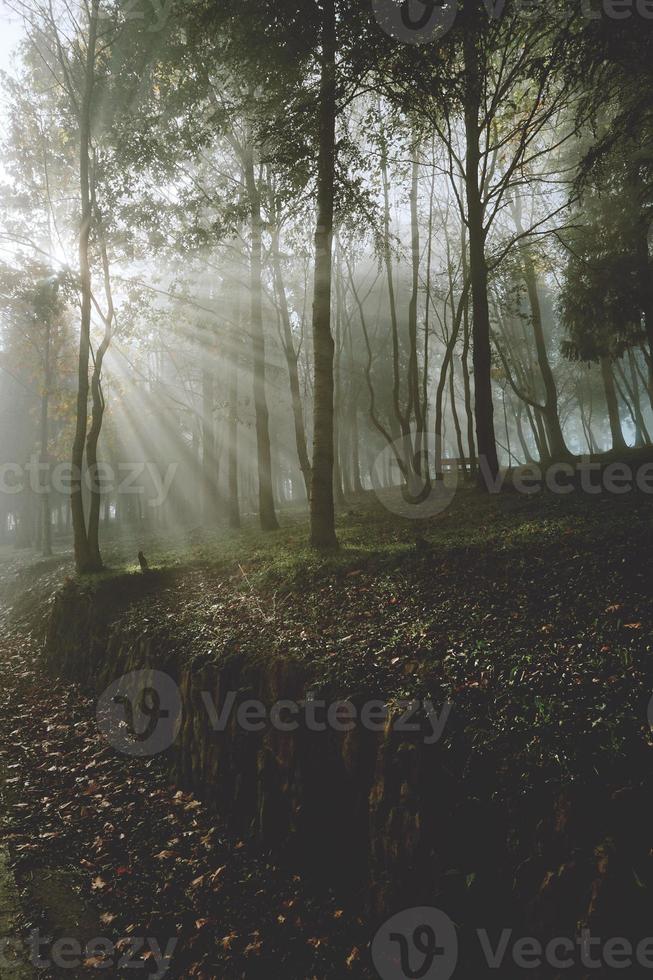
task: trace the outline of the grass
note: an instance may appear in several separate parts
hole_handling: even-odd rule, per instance
[[[434,703],[455,702],[457,711],[446,737],[462,751],[466,765],[491,753],[497,765],[506,753],[521,760],[525,782],[540,768],[553,780],[639,764],[652,745],[646,710],[653,688],[653,509],[648,496],[524,495],[509,491],[491,497],[463,488],[447,510],[430,520],[412,521],[393,516],[372,497],[363,497],[338,516],[339,551],[325,555],[308,549],[306,521],[296,514],[282,514],[280,530],[265,534],[250,522],[240,532],[126,529],[104,542],[108,569],[79,583],[83,589],[98,589],[115,604],[113,627],[129,642],[149,632],[178,668],[220,665],[233,658],[259,664],[276,658],[300,662],[314,687],[339,697],[430,698]],[[70,567],[70,556],[61,555],[59,561],[33,561],[19,578],[32,583],[21,609],[58,585]],[[142,546],[153,570],[144,595],[135,555]]]

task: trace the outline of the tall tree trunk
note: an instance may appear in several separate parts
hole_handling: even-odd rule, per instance
[[[626,450],[627,446],[622,431],[617,395],[610,358],[606,356],[601,356],[601,368],[612,440],[612,450],[620,452]]]
[[[49,447],[49,402],[52,379],[51,378],[51,353],[52,327],[48,318],[45,324],[44,353],[44,383],[41,401],[40,436],[40,453],[42,468],[45,478],[41,505],[41,546],[43,556],[48,557],[52,555],[51,510],[50,486]]]
[[[469,298],[467,296],[463,312],[463,345],[461,358],[463,378],[465,408],[467,423],[467,440],[470,463],[469,472],[471,476],[476,468],[476,449],[474,429],[474,417],[471,393],[471,374],[469,366],[470,338],[469,307]],[[467,279],[467,259],[465,254],[463,258],[463,270],[465,279]]]
[[[80,143],[79,147],[81,219],[79,235],[79,269],[81,293],[81,310],[78,361],[78,383],[75,432],[71,460],[71,511],[73,528],[75,564],[78,572],[83,573],[93,570],[86,525],[82,486],[85,444],[88,424],[89,370],[90,354],[90,333],[92,302],[92,293],[89,248],[92,214],[90,175],[91,116],[95,69],[99,0],[92,0],[89,12],[89,31],[86,52],[84,81],[80,109]]]
[[[451,409],[455,432],[459,459],[464,459],[465,454],[463,446],[462,433],[456,404],[455,385],[455,358],[452,358],[449,382],[450,386],[450,395]]]
[[[480,135],[479,118],[482,78],[476,45],[475,11],[466,7],[463,27],[464,31],[465,86],[464,107],[466,145],[465,181],[468,219],[470,272],[473,312],[473,356],[476,432],[479,458],[484,464],[490,477],[496,477],[499,468],[494,427],[491,370],[490,323],[488,295],[488,272],[485,250],[484,210],[480,182]],[[488,485],[481,475],[480,483],[481,489],[488,489]]]
[[[228,399],[229,412],[228,425],[228,512],[229,526],[234,530],[241,526],[239,499],[238,418],[238,381],[239,359],[237,355],[240,314],[240,308],[238,304],[234,313],[234,328],[232,334],[232,353],[229,374]]]
[[[354,494],[360,494],[363,490],[363,486],[361,478],[360,453],[359,430],[357,397],[352,401],[351,424],[351,459],[353,490]]]
[[[543,429],[536,419],[535,412],[528,403],[525,403],[525,410],[533,438],[540,460],[546,459],[548,448],[544,440],[544,448],[542,443],[543,433]]]
[[[336,238],[335,254],[336,270],[335,295],[336,312],[335,319],[334,357],[334,498],[337,505],[342,507],[347,503],[344,488],[344,476],[342,470],[342,459],[343,461],[341,422],[342,404],[342,386],[341,369],[342,339],[343,301],[341,286],[342,277],[338,275],[339,269],[338,243]]]
[[[433,248],[433,218],[436,183],[436,172],[433,166],[430,186],[428,220],[428,231],[426,255],[424,317],[423,332],[423,363],[422,386],[422,401],[421,414],[423,431],[422,436],[422,471],[426,480],[430,480],[431,472],[428,425],[429,421],[429,405],[430,323],[431,291],[431,268]],[[431,145],[433,151],[434,140]]]
[[[534,411],[536,429],[538,434],[538,444],[541,460],[547,460],[551,459],[551,455],[543,412],[541,406],[535,406]]]
[[[251,296],[251,320],[254,398],[257,446],[259,518],[262,530],[274,530],[278,528],[273,495],[269,414],[266,391],[265,344],[262,309],[262,225],[260,191],[255,175],[253,147],[250,140],[245,153],[245,177],[250,206],[251,230],[250,284]]]
[[[91,481],[88,532],[88,546],[91,564],[94,570],[100,570],[103,566],[99,543],[99,528],[102,493],[97,453],[105,409],[105,403],[102,387],[102,371],[105,356],[111,342],[114,312],[110,278],[110,266],[101,224],[98,216],[97,227],[99,244],[104,280],[104,286],[108,307],[104,318],[105,328],[104,335],[95,356],[91,384],[92,407],[91,424],[87,438],[86,447],[87,465]],[[93,203],[95,199],[93,193],[92,197]]]
[[[517,434],[524,457],[526,463],[533,463],[534,461],[526,440],[522,422],[523,410],[523,406],[521,400],[518,400],[516,418],[516,424]]]
[[[215,378],[211,364],[207,363],[208,351],[204,351],[204,362],[202,370],[202,519],[205,526],[209,526],[215,523],[217,516],[216,496],[217,492],[217,467],[215,437],[214,408],[215,398]]]
[[[349,359],[350,394],[349,409],[349,421],[351,426],[350,437],[350,458],[352,485],[353,493],[360,494],[363,489],[361,478],[358,411],[359,395],[359,385],[358,374],[353,352],[352,329],[351,319],[347,322],[347,347]]]
[[[571,455],[564,438],[559,416],[557,387],[546,349],[541,308],[534,265],[530,252],[526,250],[523,262],[523,273],[529,298],[538,365],[542,376],[545,392],[545,401],[542,411],[547,431],[547,435],[551,457],[555,459],[567,458]],[[520,221],[517,228],[522,230]]]
[[[392,347],[392,373],[393,377],[392,394],[392,402],[394,410],[394,416],[389,424],[394,437],[409,435],[409,429],[401,409],[399,332],[392,259],[392,251],[390,245],[390,207],[389,180],[387,158],[387,145],[384,132],[381,127],[381,172],[384,204],[383,219],[383,254],[388,292]]]
[[[88,529],[88,542],[89,558],[92,570],[97,571],[102,569],[103,565],[99,543],[99,526],[102,497],[102,491],[97,451],[105,409],[105,402],[102,389],[102,370],[104,358],[110,342],[111,333],[109,320],[103,339],[96,354],[91,382],[92,406],[91,423],[88,433],[86,445],[86,452],[88,471],[90,478],[90,499]],[[111,309],[110,318],[114,315]]]
[[[414,414],[416,429],[416,471],[420,473],[420,453],[424,425],[422,415],[422,404],[420,394],[418,354],[417,343],[417,320],[419,288],[420,243],[418,212],[419,178],[418,146],[417,141],[413,147],[410,199],[411,231],[411,292],[408,315],[409,337],[408,409],[409,420]]]
[[[469,282],[466,282],[454,313],[454,320],[451,333],[447,341],[436,392],[435,405],[435,472],[436,480],[441,480],[443,476],[442,464],[444,441],[444,402],[445,388],[449,369],[452,362],[453,355],[460,331],[465,305],[468,299],[469,289]]]
[[[282,344],[288,370],[296,445],[299,464],[305,486],[307,499],[310,493],[311,467],[308,452],[303,409],[300,387],[298,367],[298,357],[293,338],[280,256],[278,230],[274,229],[272,239],[272,254],[274,279],[281,320],[283,340]]]
[[[646,353],[646,359],[648,370],[648,383],[647,387],[652,410],[653,408],[653,257],[649,253],[650,210],[647,206],[649,199],[649,189],[641,176],[639,165],[635,165],[632,174],[632,178],[637,196],[642,207],[641,218],[637,223],[636,232],[636,250],[645,327],[648,345]]]
[[[632,401],[634,418],[637,434],[637,445],[642,446],[650,443],[650,436],[644,418],[637,373],[633,351],[629,348],[627,356],[628,356],[630,378],[630,382],[624,370],[618,364],[618,369],[623,379],[626,390]]]
[[[313,317],[312,324],[314,359],[314,436],[310,507],[310,538],[312,546],[319,548],[337,548],[333,491],[334,446],[334,344],[331,329],[332,246],[335,185],[336,141],[336,17],[334,0],[322,0],[322,41],[319,118],[319,144],[317,190],[317,223],[315,235],[315,260]]]

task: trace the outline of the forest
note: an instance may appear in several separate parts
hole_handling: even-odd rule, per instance
[[[644,0],[1,0],[0,69],[0,665],[0,977],[133,976],[310,980],[517,977],[645,976],[653,966],[652,594],[653,541],[653,3]]]

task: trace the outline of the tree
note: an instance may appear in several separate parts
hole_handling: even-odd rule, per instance
[[[434,131],[448,151],[447,170],[462,218],[468,228],[469,272],[471,288],[475,419],[477,448],[488,474],[496,476],[498,462],[493,420],[491,330],[488,292],[490,275],[512,248],[513,243],[535,229],[528,228],[490,249],[491,233],[508,200],[528,182],[541,159],[563,145],[576,132],[576,122],[566,122],[561,113],[572,97],[571,87],[558,70],[569,22],[565,14],[537,11],[525,18],[520,4],[505,4],[499,14],[490,18],[480,0],[465,0],[455,27],[437,44],[407,47],[383,62],[385,90],[405,113],[419,118]],[[553,129],[557,121],[563,126],[559,133]]]

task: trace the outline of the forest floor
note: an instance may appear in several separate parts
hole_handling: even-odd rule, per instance
[[[142,546],[162,587],[127,613],[126,629],[147,627],[173,638],[182,660],[200,665],[233,657],[296,657],[316,679],[349,698],[360,692],[385,698],[426,697],[456,705],[444,739],[459,751],[462,738],[470,765],[488,755],[505,755],[504,777],[492,790],[501,796],[525,792],[536,782],[567,784],[589,772],[623,788],[650,766],[652,739],[647,712],[653,686],[653,508],[649,496],[504,494],[488,498],[466,489],[437,518],[419,522],[393,518],[372,499],[357,500],[339,519],[340,552],[318,557],[305,548],[306,528],[300,517],[285,517],[281,530],[264,536],[252,526],[237,534],[220,530],[167,533],[133,529],[110,542],[105,550],[112,567],[99,580],[138,573],[135,555]],[[230,838],[200,802],[171,786],[157,760],[138,762],[114,754],[98,734],[92,700],[73,686],[44,678],[39,656],[51,595],[70,571],[70,556],[65,548],[46,561],[6,552],[0,585],[5,611],[0,731],[4,828],[24,905],[23,935],[38,927],[43,936],[120,936],[123,955],[130,954],[130,939],[149,936],[165,950],[167,936],[180,936],[170,976],[327,978],[366,977],[369,928],[356,910],[258,852],[248,841]],[[43,968],[40,976],[94,976],[109,960],[92,952],[76,970]],[[152,942],[138,950],[149,976],[156,971],[159,946]],[[104,976],[132,976],[114,966],[103,970]]]

